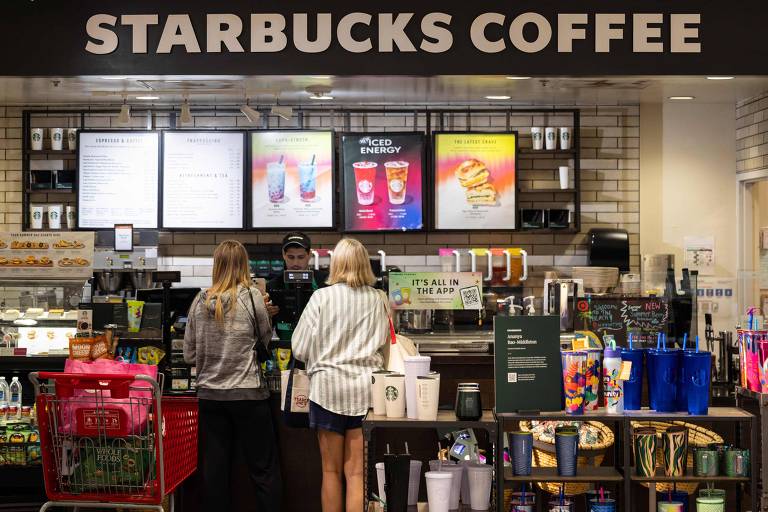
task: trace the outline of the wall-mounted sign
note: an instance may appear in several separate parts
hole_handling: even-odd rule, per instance
[[[659,297],[611,298],[592,297],[578,300],[576,305],[577,313],[575,328],[589,330],[601,337],[607,334],[613,335],[618,346],[627,346],[628,333],[633,333],[633,346],[647,347],[656,346],[658,332],[666,332],[669,318],[669,308],[667,300]]]
[[[331,228],[334,224],[333,133],[321,131],[260,131],[251,133],[252,217],[252,227],[289,229],[304,228]]]
[[[345,135],[342,139],[342,171],[344,187],[344,207],[345,229],[349,231],[397,231],[418,230],[423,228],[423,187],[424,135],[419,133],[358,133]]]
[[[500,229],[510,230],[516,228],[516,167],[517,135],[513,133],[437,133],[435,137],[434,152],[435,180],[435,229],[483,230]]]
[[[396,309],[423,309],[464,310],[479,310],[483,307],[482,294],[482,287],[483,275],[478,272],[390,272],[389,277],[389,296],[392,307]]]
[[[93,277],[94,243],[94,232],[2,232],[0,236],[0,278],[7,279],[33,278],[42,279],[85,279]]]

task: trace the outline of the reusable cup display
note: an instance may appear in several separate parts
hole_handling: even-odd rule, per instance
[[[510,506],[511,504],[511,512],[533,512],[536,507],[535,493],[531,492],[513,492],[511,495]]]
[[[533,437],[532,432],[526,432],[518,431],[509,434],[509,441],[512,459],[513,476],[527,476],[531,475],[532,469],[532,459]]]
[[[45,212],[45,207],[40,205],[30,205],[30,223],[31,229],[41,230],[43,226],[43,219]]]
[[[385,396],[385,404],[386,416],[389,418],[401,418],[405,416],[406,401],[405,398],[405,376],[402,374],[389,374],[384,376]]]
[[[425,473],[425,478],[426,482],[428,503],[430,512],[448,512],[449,510],[453,473],[430,471]]]
[[[417,419],[423,421],[434,421],[437,419],[439,395],[439,380],[431,375],[427,375],[417,377],[416,384],[416,399]]]
[[[710,476],[717,476],[719,473],[719,457],[717,451],[710,449],[699,448],[694,451],[694,474],[699,477]]]
[[[430,471],[435,472],[441,472],[443,467],[450,465],[454,465],[458,464],[454,461],[446,460],[429,460],[429,467]]]
[[[452,474],[449,505],[450,510],[457,510],[459,506],[463,473],[464,471],[464,467],[459,465],[453,464],[455,465],[449,465],[443,466],[442,471]]]
[[[667,429],[662,435],[662,447],[664,468],[666,476],[684,476],[686,467],[688,451],[688,430],[684,427],[673,426]]]
[[[578,446],[579,438],[578,434],[574,434],[570,432],[555,433],[555,442],[557,465],[557,471],[559,476],[575,476],[577,469]]]
[[[545,146],[547,150],[556,150],[557,148],[558,137],[557,136],[557,130],[552,127],[545,127]]]
[[[570,170],[568,166],[559,166],[559,174],[560,188],[564,190],[569,188],[570,176],[569,178]]]
[[[285,193],[286,171],[285,161],[282,158],[281,161],[275,162],[269,162],[267,165],[267,185],[269,200],[272,203],[281,203],[285,201]]]
[[[689,496],[687,492],[683,491],[673,490],[674,491],[657,492],[657,503],[662,502],[673,502],[680,503],[682,507],[679,512],[688,512]],[[676,510],[673,506],[671,510]]]
[[[659,412],[676,412],[676,392],[677,392],[679,356],[676,350],[661,349],[648,351],[649,361],[653,361],[653,377],[651,380],[649,372],[649,388],[653,388],[651,394],[655,402],[655,407],[651,407]]]
[[[410,465],[411,459],[410,455],[404,454],[400,455],[390,454],[384,454],[385,474],[385,492],[387,496],[387,510],[393,512],[406,512],[408,503],[408,489],[410,478]]]
[[[76,207],[72,206],[66,206],[66,218],[67,228],[71,230],[76,228]]]
[[[427,375],[430,370],[430,366],[431,358],[427,356],[404,356],[405,372],[405,381],[406,403],[407,416],[411,419],[417,419],[417,377]]]
[[[306,202],[314,202],[316,198],[316,188],[317,168],[317,164],[314,162],[298,163],[299,179],[300,188],[299,193],[301,201]]]
[[[372,394],[373,410],[374,414],[382,416],[386,414],[385,384],[384,380],[384,376],[392,374],[392,372],[382,370],[373,372],[372,377]]]
[[[380,462],[375,464],[376,471],[377,475],[377,479],[378,495],[382,500],[386,502],[386,496],[385,483],[386,479],[385,474],[385,466],[383,462]]]
[[[589,512],[616,512],[616,503],[614,499],[608,499],[600,500],[599,498],[596,500],[591,500],[590,505]]]
[[[725,512],[725,497],[702,497],[700,496],[696,498],[696,512]]]
[[[50,128],[51,148],[53,150],[63,150],[63,138],[64,132],[63,128]]]
[[[404,161],[393,161],[384,163],[386,173],[388,193],[389,202],[393,205],[400,205],[405,202],[408,171],[409,163]]]
[[[629,379],[623,382],[624,396],[624,406],[625,410],[640,410],[642,401],[643,373],[643,367],[644,351],[639,349],[624,349],[622,352],[622,361],[630,361],[632,365]]]
[[[570,150],[571,146],[571,127],[561,127],[559,133],[560,149],[565,150]]]
[[[542,150],[544,147],[544,130],[540,127],[532,127],[531,130],[532,142],[532,146],[534,150]]]
[[[749,450],[733,449],[733,448],[726,451],[724,457],[724,467],[726,476],[733,477],[745,477],[749,475],[749,471],[750,459]]]
[[[565,401],[565,411],[567,414],[580,415],[584,413],[587,356],[587,352],[561,352],[561,356],[563,365],[563,381]]]
[[[464,421],[478,421],[482,416],[482,409],[481,394],[479,389],[463,388],[460,387],[457,391],[456,409],[455,413],[458,419]]]
[[[66,131],[67,142],[67,146],[69,150],[77,150],[77,128],[68,128]]]
[[[701,352],[685,351],[682,358],[682,369],[681,373],[684,377],[684,381],[680,383],[686,397],[687,413],[693,415],[707,415],[710,391],[711,375],[711,352]]]
[[[376,172],[378,164],[374,162],[353,162],[353,168],[355,177],[358,205],[367,206],[373,204],[375,193],[374,191]]]
[[[471,510],[476,511],[481,511],[488,510],[490,506],[490,500],[492,481],[492,474],[493,470],[492,466],[479,464],[466,467],[469,483],[469,487]]]
[[[633,444],[635,460],[635,470],[637,475],[641,477],[650,477],[655,476],[656,470],[656,458],[657,442],[656,429],[648,427],[649,428],[638,428],[633,431]]]
[[[407,502],[409,507],[417,505],[420,487],[422,463],[420,460],[410,460],[410,468],[408,490],[408,498]]]
[[[710,488],[703,488],[699,490],[699,497],[720,497],[725,499],[726,495],[726,491],[724,489]]]
[[[586,351],[587,357],[585,377],[585,388],[584,409],[588,411],[591,410],[597,410],[599,406],[599,387],[602,374],[602,362],[603,352],[598,349],[591,349]]]
[[[677,501],[658,501],[657,504],[657,512],[684,512],[684,503]]]
[[[32,150],[43,150],[43,145],[44,129],[42,128],[32,128],[30,132],[30,141]]]
[[[548,503],[548,512],[575,512],[575,503],[571,499],[565,498],[562,499],[558,498],[552,498]]]
[[[53,204],[48,206],[48,223],[49,229],[53,230],[57,230],[61,229],[62,214],[63,210],[63,205],[59,204]]]
[[[596,489],[591,489],[586,491],[584,496],[585,498],[586,510],[589,511],[589,505],[591,501],[598,501],[600,498],[600,490]],[[611,491],[603,489],[602,494],[603,498],[608,499],[612,498],[613,495]]]

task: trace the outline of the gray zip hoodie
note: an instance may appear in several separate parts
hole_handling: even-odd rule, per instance
[[[222,323],[218,323],[214,317],[215,301],[205,305],[207,291],[202,291],[195,299],[190,307],[184,341],[184,359],[189,364],[196,365],[198,397],[202,399],[227,401],[244,400],[261,400],[269,397],[269,392],[260,371],[254,351],[254,336],[253,309],[246,287],[239,287],[234,308],[228,294],[221,298],[225,315]],[[262,295],[255,287],[249,291],[253,296],[257,319],[258,338],[256,342],[268,345],[272,335],[272,328]]]

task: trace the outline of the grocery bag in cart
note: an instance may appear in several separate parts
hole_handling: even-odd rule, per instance
[[[77,454],[70,477],[70,490],[77,492],[93,491],[119,487],[140,489],[148,482],[154,479],[155,456],[153,441],[148,437],[133,436],[125,438],[105,439],[84,438],[76,441],[77,445],[74,450]]]

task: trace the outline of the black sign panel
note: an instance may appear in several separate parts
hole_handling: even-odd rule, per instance
[[[392,0],[385,3],[364,3],[342,0],[323,5],[311,0],[275,1],[230,0],[224,3],[211,0],[78,0],[75,4],[58,0],[5,1],[0,19],[1,73],[8,76],[62,75],[251,75],[438,75],[477,74],[576,75],[647,75],[764,74],[768,48],[762,39],[768,20],[768,7],[764,0],[742,0],[729,4],[713,0],[614,0],[548,1],[535,0],[463,2]]]
[[[579,299],[577,303],[577,313],[576,328],[592,331],[600,336],[607,335],[614,335],[617,345],[627,346],[628,333],[633,333],[633,347],[645,347],[656,346],[658,332],[666,332],[669,319],[669,311],[668,302],[662,298],[598,298]]]

